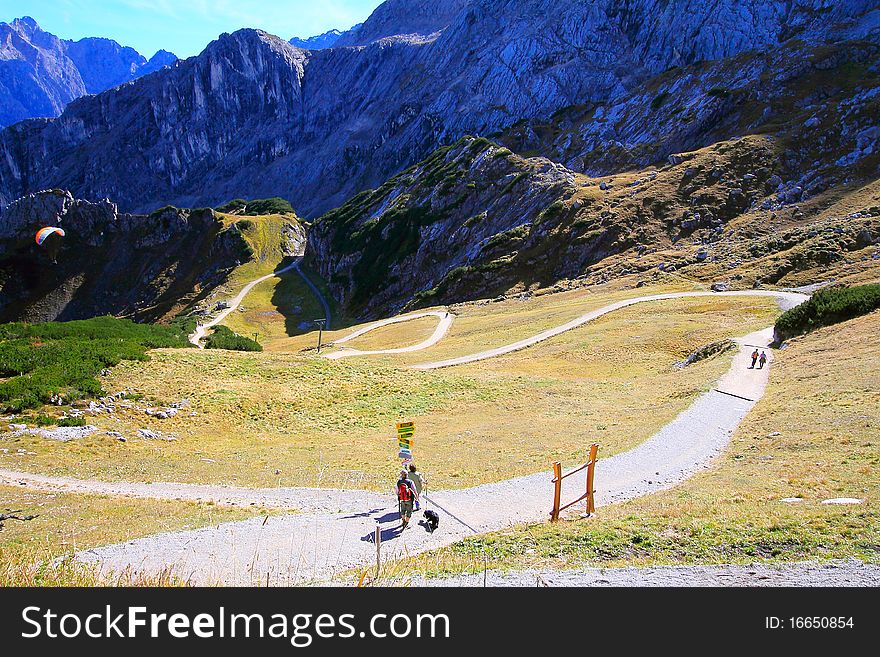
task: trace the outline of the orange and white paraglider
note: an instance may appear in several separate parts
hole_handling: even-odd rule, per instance
[[[53,263],[57,264],[57,257],[65,235],[65,231],[57,227],[44,227],[37,232],[35,238],[37,245],[44,248],[51,259]]]

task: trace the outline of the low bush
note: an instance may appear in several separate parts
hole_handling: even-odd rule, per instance
[[[880,308],[880,283],[850,287],[836,287],[819,290],[806,302],[784,313],[777,321],[775,327],[776,340],[780,342],[795,336],[806,333],[821,327],[836,324],[871,312]]]
[[[244,211],[247,206],[247,201],[243,199],[234,199],[216,208],[217,211],[222,213],[231,214]]]
[[[249,201],[242,199],[234,199],[216,208],[216,211],[227,214],[235,214],[251,216],[257,216],[275,214],[294,213],[294,209],[288,201],[282,198],[276,197],[267,199],[260,199]]]
[[[58,420],[57,427],[82,427],[86,426],[86,420],[81,417],[69,417]]]
[[[652,101],[650,106],[652,110],[657,110],[665,104],[670,96],[670,92],[664,91],[657,95]]]
[[[254,340],[237,334],[225,326],[217,326],[211,335],[207,337],[205,344],[207,349],[220,349],[234,351],[259,352],[263,350],[262,346]]]
[[[273,214],[294,213],[294,209],[288,201],[281,198],[276,197],[274,198],[249,201],[245,209],[244,214],[253,216]]]

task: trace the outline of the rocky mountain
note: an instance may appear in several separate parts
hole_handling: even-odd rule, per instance
[[[335,295],[354,316],[376,317],[414,307],[534,291],[568,279],[584,285],[628,278],[636,285],[681,276],[726,287],[790,285],[880,273],[880,93],[880,46],[861,41],[811,47],[801,43],[671,70],[610,103],[576,106],[557,112],[551,120],[525,120],[494,136],[498,143],[472,138],[443,149],[371,192],[362,193],[315,222],[311,242],[313,266],[327,278]]]
[[[31,117],[57,117],[72,100],[88,94],[95,94],[171,65],[178,59],[174,55],[165,51],[158,51],[149,61],[131,48],[124,47],[109,39],[89,38],[74,41],[62,40],[40,28],[36,21],[28,16],[9,23],[0,23],[0,126],[6,126]]]
[[[363,24],[354,27],[337,39],[335,46],[364,46],[384,38],[411,35],[426,37],[445,29],[471,0],[436,0],[432,2],[421,0],[385,0]]]
[[[876,42],[880,14],[873,1],[783,0],[761,1],[609,0],[587,3],[576,0],[473,0],[466,2],[386,2],[357,32],[356,46],[306,52],[265,33],[249,30],[223,36],[198,57],[129,85],[72,103],[59,119],[19,124],[0,133],[0,205],[46,186],[62,186],[85,198],[113,197],[126,211],[147,211],[166,201],[185,206],[212,205],[237,196],[285,196],[304,215],[313,217],[341,204],[359,190],[377,187],[392,175],[466,134],[493,135],[522,121],[551,120],[556,112],[575,106],[606,106],[646,88],[661,75],[705,62],[776,49],[786,42],[813,46],[857,40]],[[630,140],[634,147],[597,127],[596,142],[624,152],[615,162],[592,158],[590,173],[615,171],[616,162],[641,155],[661,159],[680,146],[669,141],[647,151],[642,141]],[[378,20],[384,15],[437,18],[426,23]],[[713,135],[692,132],[687,147],[709,144]],[[385,26],[409,36],[382,39]]]
[[[305,39],[296,37],[290,40],[290,43],[297,48],[308,50],[319,50],[334,47],[342,36],[347,33],[335,29],[316,36],[310,37]],[[363,24],[358,24],[351,28],[351,30],[357,30]]]
[[[801,116],[785,136],[753,135],[724,140],[697,151],[675,154],[668,162],[599,179],[574,172],[545,158],[524,158],[486,139],[468,138],[444,148],[374,191],[364,192],[315,222],[310,235],[310,262],[328,282],[334,296],[351,315],[366,318],[384,317],[402,310],[505,295],[529,295],[542,289],[628,280],[633,286],[685,279],[728,288],[759,287],[763,285],[795,286],[826,280],[880,276],[880,156],[841,167],[837,162],[847,147],[831,150],[813,175],[814,179],[836,177],[837,183],[805,191],[781,144],[797,134]]]
[[[252,256],[247,242],[235,225],[227,225],[211,210],[186,211],[168,207],[147,216],[123,214],[108,199],[94,203],[73,198],[67,191],[53,190],[26,196],[7,207],[0,215],[0,322],[19,320],[27,321],[72,320],[104,315],[124,316],[139,320],[152,321],[172,316],[184,306],[202,297],[224,281],[233,268]],[[46,225],[60,227],[67,232],[55,264],[34,239],[37,230]]]

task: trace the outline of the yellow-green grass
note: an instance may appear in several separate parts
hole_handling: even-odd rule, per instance
[[[295,334],[312,332],[313,328],[312,320],[323,316],[324,312],[320,303],[296,271],[289,271],[267,280],[254,287],[243,301],[239,309],[226,317],[223,324],[239,334],[250,337],[257,333],[257,341],[266,346],[273,342]]]
[[[21,517],[38,516],[29,521],[6,520],[0,535],[0,586],[86,586],[108,584],[141,585],[164,585],[180,583],[172,572],[158,576],[144,576],[135,572],[119,573],[107,578],[99,577],[92,567],[73,562],[68,558],[76,551],[129,540],[161,532],[191,529],[246,519],[265,512],[258,509],[228,509],[206,504],[129,499],[65,493],[45,493],[17,487],[0,486],[0,514],[18,510]]]
[[[676,275],[664,274],[662,282],[649,288],[635,289],[635,279],[615,280],[603,285],[580,287],[572,285],[572,289],[561,291],[554,288],[546,288],[523,300],[512,298],[502,301],[481,300],[459,304],[449,307],[430,307],[413,312],[449,309],[457,316],[453,326],[441,342],[427,350],[398,355],[394,358],[401,364],[412,364],[455,357],[505,345],[567,322],[583,314],[619,300],[653,294],[688,291],[707,291],[706,286]],[[317,342],[317,332],[272,342],[267,350],[281,352],[296,352],[315,349]],[[345,337],[363,325],[342,320],[335,323],[334,331],[324,331],[324,345]],[[391,326],[384,334],[382,349],[409,345],[404,332],[399,340],[394,338],[395,331],[407,331],[406,322]],[[363,350],[364,341],[373,334],[368,334],[357,340],[345,344]]]
[[[486,558],[491,569],[602,567],[635,565],[740,563],[851,558],[880,563],[880,446],[880,312],[798,338],[777,354],[769,390],[736,432],[729,447],[714,469],[696,476],[668,491],[601,509],[593,519],[524,526],[478,538],[398,564],[393,572],[432,575],[482,570]],[[863,499],[864,504],[851,506],[825,505],[822,500],[841,497]],[[601,487],[601,461],[597,471],[597,487]],[[800,498],[800,503],[781,502],[782,498]]]
[[[150,363],[123,363],[104,381],[108,390],[133,390],[155,404],[191,400],[196,417],[186,411],[169,420],[156,420],[136,411],[91,419],[104,430],[120,431],[130,439],[125,444],[103,434],[62,444],[31,436],[4,440],[9,453],[0,455],[0,467],[42,473],[114,480],[225,483],[253,486],[337,486],[349,480],[373,489],[385,489],[398,464],[394,424],[403,419],[416,421],[415,455],[436,487],[463,487],[541,471],[558,458],[569,464],[579,460],[590,443],[599,441],[606,456],[639,444],[682,411],[729,367],[730,355],[703,361],[679,371],[673,364],[709,342],[770,326],[779,312],[771,298],[715,297],[662,302],[622,310],[537,346],[497,359],[439,371],[411,371],[397,355],[329,361],[313,354],[205,352],[190,350],[156,350]],[[563,322],[611,299],[566,292],[567,314],[549,298],[497,306],[492,344],[480,344],[476,330],[468,334],[472,347],[495,346],[506,332],[516,328],[519,314],[532,328],[541,321],[530,304],[551,308]],[[178,435],[177,442],[145,441],[135,436],[141,427]]]
[[[247,222],[248,226],[242,229],[242,234],[254,252],[253,259],[236,268],[229,279],[229,285],[233,287],[239,287],[252,280],[275,271],[284,258],[283,247],[285,239],[282,231],[286,224],[295,225],[299,223],[295,216],[281,215],[270,215],[247,217],[220,214],[221,219],[227,224]]]
[[[620,300],[652,294],[694,290],[693,286],[674,282],[650,288],[635,289],[622,283],[607,285],[600,288],[582,288],[549,294],[543,294],[522,300],[516,298],[495,302],[481,302],[461,304],[451,308],[457,317],[447,336],[435,346],[425,351],[410,353],[399,356],[401,362],[412,364],[449,359],[509,344],[563,324],[584,314]],[[654,306],[646,305],[639,308],[636,313],[651,313]],[[576,329],[574,336],[583,329]]]

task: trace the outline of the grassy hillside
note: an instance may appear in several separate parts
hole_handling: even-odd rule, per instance
[[[875,180],[818,190],[791,202],[779,202],[783,153],[778,140],[759,134],[723,141],[680,156],[681,160],[600,178],[569,172],[542,159],[525,159],[482,139],[468,139],[444,150],[372,192],[359,195],[343,207],[322,217],[313,230],[314,264],[349,311],[363,317],[381,317],[398,308],[411,309],[507,294],[534,293],[570,279],[587,286],[618,280],[629,284],[656,285],[678,277],[707,284],[717,282],[739,290],[765,285],[796,286],[833,279],[856,282],[877,278],[880,267],[880,184]]]
[[[252,338],[256,335],[261,344],[311,331],[314,326],[311,321],[324,315],[323,307],[296,271],[287,271],[271,278],[254,287],[238,309],[224,320],[222,324],[241,336]],[[234,297],[247,283],[285,268],[305,250],[306,235],[304,226],[293,213],[280,214],[250,215],[224,213],[220,215],[226,225],[236,227],[251,248],[253,257],[235,269],[224,284],[196,306],[195,310],[210,310],[218,302]],[[324,285],[318,276],[304,268],[312,281],[320,286]]]

